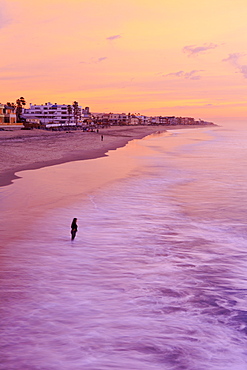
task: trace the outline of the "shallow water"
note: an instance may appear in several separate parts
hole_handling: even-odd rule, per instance
[[[246,213],[246,156],[247,130],[229,127],[174,131],[169,135],[155,135],[133,142],[102,159],[57,166],[53,168],[26,172],[13,186],[2,189],[3,204],[10,218],[19,217],[20,228],[8,245],[5,238],[2,249],[2,334],[1,338],[2,352],[0,368],[18,370],[24,369],[73,370],[135,369],[244,370],[247,365],[247,305]],[[78,217],[79,230],[75,241],[70,241],[69,226],[73,217]],[[93,182],[97,173],[101,180]],[[86,177],[86,184],[82,182],[81,175]],[[16,199],[14,205],[7,199]],[[23,204],[18,202],[21,193]],[[19,211],[13,212],[17,203]],[[94,168],[91,180],[90,169]],[[39,196],[34,198],[38,188]]]

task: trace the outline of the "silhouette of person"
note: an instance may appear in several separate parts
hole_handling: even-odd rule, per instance
[[[101,141],[103,141],[103,135],[101,135]]]
[[[77,232],[78,227],[77,224],[77,218],[74,218],[71,224],[71,240],[74,240],[75,237]]]

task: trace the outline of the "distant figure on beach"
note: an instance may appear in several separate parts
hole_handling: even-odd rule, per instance
[[[101,135],[101,141],[103,141],[103,135]]]
[[[78,226],[77,225],[77,218],[74,218],[71,225],[71,240],[75,240],[74,239],[76,235]]]

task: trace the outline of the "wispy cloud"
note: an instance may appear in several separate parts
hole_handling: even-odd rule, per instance
[[[17,76],[16,75],[14,76],[1,76],[0,74],[0,80],[6,81],[10,80],[8,81],[15,80],[32,79],[34,77],[43,77],[43,74],[42,76],[40,75],[35,75],[37,76],[31,75],[27,75],[19,76],[21,75]]]
[[[229,63],[236,68],[238,72],[242,74],[244,78],[247,78],[247,65],[241,63],[240,60],[241,56],[242,57],[247,55],[244,53],[232,53],[228,55],[229,56],[221,61],[226,62],[228,62]]]
[[[200,109],[207,108],[212,108],[217,106],[214,104],[209,103],[207,104],[198,104],[194,105],[196,104],[192,105],[179,105],[173,107],[175,108],[196,108]]]
[[[97,59],[96,62],[97,63],[99,63],[107,59],[107,57],[101,57]]]
[[[247,55],[243,53],[232,53],[230,54],[229,54],[227,58],[223,59],[222,61],[226,62],[230,62],[231,64],[235,66],[239,64],[238,62],[239,62],[240,57]]]
[[[243,78],[247,78],[247,65],[241,65],[240,67],[239,65],[239,69],[240,73],[245,77]]]
[[[91,58],[90,60],[86,61],[81,61],[80,64],[95,64],[100,63],[107,59],[107,57],[101,57],[97,58]]]
[[[201,79],[201,77],[198,73],[198,72],[202,72],[204,70],[193,70],[189,72],[186,72],[182,70],[174,73],[170,73],[162,76],[165,77],[176,77],[180,78],[193,80],[197,80]]]
[[[191,56],[195,56],[201,53],[203,53],[209,50],[217,48],[219,46],[218,44],[210,43],[205,43],[201,46],[191,45],[186,46],[183,48],[183,52],[186,53],[189,57]]]
[[[121,38],[121,35],[112,35],[114,36],[110,36],[106,38],[107,40],[111,41]]]

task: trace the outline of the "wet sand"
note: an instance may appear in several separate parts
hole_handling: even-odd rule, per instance
[[[5,186],[11,184],[13,180],[19,178],[14,173],[21,171],[41,168],[77,160],[91,159],[105,156],[107,152],[126,145],[130,140],[139,139],[156,132],[163,132],[170,129],[196,128],[199,126],[130,126],[126,127],[120,126],[113,126],[115,127],[101,129],[97,132],[84,132],[80,130],[64,132],[54,131],[47,131],[35,129],[29,131],[18,128],[0,131],[0,156],[3,159],[0,164],[0,186]],[[103,140],[100,139],[103,134]]]
[[[95,133],[88,133],[79,132],[74,135],[62,133],[61,137],[58,133],[48,133],[47,140],[34,136],[30,132],[24,133],[25,139],[11,132],[12,138],[9,148],[15,147],[19,148],[17,153],[21,153],[22,158],[26,158],[26,164],[29,160],[29,167],[16,173],[16,178],[21,180],[14,180],[11,186],[3,186],[1,190],[1,205],[0,210],[5,216],[2,220],[0,225],[2,240],[5,246],[26,237],[26,233],[38,219],[43,219],[44,215],[57,212],[54,220],[60,220],[60,211],[66,209],[68,217],[67,224],[74,216],[75,208],[82,202],[91,202],[96,192],[136,173],[146,164],[146,159],[157,155],[156,151],[145,145],[145,141],[150,139],[150,135],[147,135],[147,130],[140,130],[134,128],[131,135],[128,127],[124,132],[121,128],[104,135],[103,143],[100,136]],[[173,135],[165,130],[155,130],[150,127],[149,132],[153,137],[167,135],[164,148],[162,145],[161,151],[170,152],[176,150],[176,147],[199,140],[210,140],[205,130],[181,130],[180,135]],[[78,161],[75,156],[63,157],[64,152],[69,153],[76,142],[79,149],[82,142],[86,143],[82,150],[78,150]],[[42,156],[42,150],[46,151],[46,146],[49,153],[56,155],[52,165],[52,161],[42,161],[47,155]],[[9,173],[13,178],[15,165],[12,160],[13,168]],[[135,139],[136,135],[146,137],[141,140]],[[39,162],[34,162],[38,154],[41,156]],[[80,160],[85,158],[91,156],[91,160]],[[68,141],[67,137],[76,138]],[[61,152],[61,159],[57,157]],[[86,151],[89,147],[94,149]],[[14,151],[9,151],[12,156]],[[35,154],[30,157],[30,152]],[[5,165],[11,165],[6,161]],[[36,168],[33,172],[30,168]],[[54,144],[49,148],[50,143]],[[26,157],[29,153],[30,158]],[[42,132],[37,134],[42,135]]]

